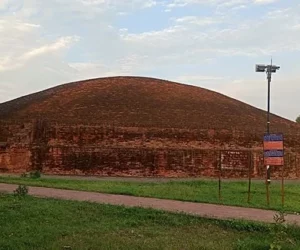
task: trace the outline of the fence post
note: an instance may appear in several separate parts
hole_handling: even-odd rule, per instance
[[[250,151],[249,156],[248,167],[249,165],[248,174],[249,179],[248,186],[248,203],[250,203],[251,189],[251,173],[253,162],[253,153],[254,152]]]
[[[282,201],[282,207],[284,207],[285,194],[284,191],[284,163],[282,166],[282,174],[281,187]]]
[[[219,187],[219,201],[223,200],[222,199],[221,192],[221,186],[222,170],[222,164],[221,160],[222,162],[221,149],[219,152],[218,166],[219,164],[219,185],[218,183]]]

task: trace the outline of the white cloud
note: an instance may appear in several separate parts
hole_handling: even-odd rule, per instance
[[[231,0],[229,1],[225,1],[219,4],[218,6],[221,7],[231,7],[239,5],[242,5],[250,1],[246,0]]]
[[[183,75],[173,79],[174,81],[183,83],[196,85],[201,86],[207,85],[208,87],[212,82],[214,83],[225,80],[225,78],[224,77],[214,76],[196,75]]]
[[[296,54],[300,49],[300,19],[299,15],[300,7],[287,4],[287,9],[276,8],[276,4],[267,8],[254,0],[172,0],[168,1],[140,0],[56,0],[49,1],[31,0],[17,0],[5,1],[1,0],[0,10],[4,10],[0,20],[0,90],[0,102],[5,100],[65,82],[81,79],[118,75],[142,75],[163,78],[210,88],[263,107],[264,103],[264,86],[245,70],[241,66],[249,61],[253,64],[268,59],[271,54],[279,55]],[[277,105],[271,106],[282,114],[287,114],[290,118],[296,112],[296,108],[290,109],[287,104]],[[285,91],[285,99],[297,99],[296,77],[290,79],[294,84],[288,86],[296,91]],[[285,68],[295,67],[295,76],[299,67],[285,58]],[[172,9],[191,5],[195,11],[189,12],[191,8],[177,10],[172,18]],[[251,17],[251,12],[259,8],[263,14],[258,17]],[[245,74],[250,78],[239,82],[234,81],[236,73],[240,79]],[[241,8],[247,8],[250,14],[246,17],[242,16]],[[279,91],[274,89],[274,98],[280,101]],[[145,20],[149,14],[149,21],[140,21],[137,17],[143,16]],[[165,15],[154,20],[155,10],[160,15]],[[255,93],[262,94],[259,98],[255,97]],[[196,15],[197,11],[206,15]],[[284,79],[280,79],[280,83],[284,85]],[[234,73],[225,71],[235,69]]]
[[[19,6],[19,0],[1,0],[0,3],[0,11],[9,10],[14,10],[16,6]]]
[[[172,36],[176,36],[180,33],[186,30],[185,26],[177,25],[162,30],[146,32],[141,33],[137,34],[132,33],[130,34],[125,34],[121,37],[124,41],[133,42],[139,42],[151,44],[151,45],[155,46],[159,45],[157,43],[161,41],[163,41],[168,42],[168,41]]]
[[[300,24],[298,24],[291,26],[290,29],[296,30],[300,30]]]
[[[280,0],[174,0],[170,3],[166,4],[166,8],[169,9],[176,8],[185,7],[189,5],[208,5],[222,7],[233,7],[239,5],[243,5],[255,3],[253,4],[268,4],[273,3]]]
[[[209,25],[218,23],[221,21],[210,17],[206,17],[188,16],[184,16],[186,17],[177,18],[175,21],[180,24],[193,24],[201,26]]]
[[[278,9],[271,11],[267,13],[267,17],[273,19],[280,19],[289,18],[290,12],[293,11],[289,8],[284,8],[286,9]]]
[[[82,78],[80,79],[87,78],[95,78],[100,76],[103,77],[105,76],[136,75],[138,71],[137,69],[141,70],[142,67],[141,62],[147,59],[147,56],[131,55],[129,56],[120,58],[110,65],[106,65],[105,63],[96,63],[90,62],[86,63],[80,62],[82,63],[70,63],[69,66],[77,71],[77,77]]]
[[[299,8],[291,10],[284,10],[285,15],[276,17],[272,14],[273,18],[270,18],[270,13],[256,20],[249,20],[243,21],[231,19],[227,17],[208,17],[186,16],[180,17],[174,20],[170,26],[164,29],[138,33],[121,32],[121,36],[122,40],[133,47],[138,47],[143,49],[159,56],[163,55],[165,57],[169,55],[171,51],[176,51],[177,55],[182,58],[186,55],[194,57],[199,56],[199,60],[203,60],[203,56],[230,55],[258,56],[265,55],[270,55],[279,52],[296,51],[300,51],[300,34],[292,30],[297,28],[300,23],[300,18],[297,19]],[[222,24],[222,28],[215,27],[210,24]],[[268,40],[272,40],[271,44]],[[264,37],[269,39],[262,39]]]
[[[112,74],[108,73],[110,69],[104,64],[98,63],[86,62],[83,62],[79,63],[70,63],[69,66],[74,69],[76,70],[76,76],[74,76],[74,78],[83,79],[96,78],[100,76],[112,76]]]
[[[149,0],[147,1],[143,1],[143,7],[145,8],[149,8],[153,7],[157,5],[157,2],[153,0]]]
[[[25,61],[35,57],[39,56],[43,54],[51,53],[61,49],[69,47],[72,43],[78,41],[79,39],[79,37],[74,37],[68,36],[70,37],[64,37],[60,38],[55,42],[51,44],[44,45],[38,48],[35,48],[23,54],[20,58],[20,59]]]
[[[214,5],[219,3],[223,3],[225,1],[223,0],[172,0],[170,3],[166,4],[167,9],[182,7],[184,7],[190,5]]]
[[[18,32],[29,32],[35,29],[40,28],[40,25],[31,23],[27,23],[17,19],[10,19],[4,20],[6,19],[0,19],[0,32],[4,32],[6,31],[13,32],[11,31]]]
[[[255,0],[253,1],[257,4],[268,4],[273,3],[279,0]]]
[[[154,6],[158,3],[156,1],[152,0],[121,0],[123,1],[115,0],[77,0],[77,2],[84,4],[82,5],[91,6],[98,6],[100,5],[107,8],[121,8],[127,6],[133,6],[138,8],[140,6],[143,8],[149,8]],[[70,0],[69,0],[65,2],[70,2]]]
[[[78,41],[78,37],[64,37],[60,38],[55,42],[51,44],[44,45],[40,47],[36,48],[34,48],[18,56],[10,54],[3,58],[2,59],[0,63],[0,72],[2,71],[13,70],[23,66],[30,60],[43,55],[46,54],[52,53],[59,50],[69,47],[73,42]]]
[[[0,3],[0,10],[3,10],[7,8],[9,3],[9,0],[2,0]]]

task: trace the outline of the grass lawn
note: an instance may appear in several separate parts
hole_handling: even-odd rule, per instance
[[[193,181],[180,182],[176,181],[151,183],[147,182],[134,182],[112,181],[84,180],[54,179],[42,178],[36,179],[0,176],[0,183],[8,183],[57,188],[89,191],[137,196],[150,197],[209,203],[220,203],[218,197],[218,182],[213,180]],[[270,208],[266,204],[266,188],[263,182],[252,182],[251,203],[247,204],[247,198],[248,182],[222,182],[222,203],[228,205],[242,206],[263,208],[274,209],[278,210],[282,208],[281,203],[281,192],[280,184],[273,182],[270,187]],[[300,185],[296,183],[289,183],[285,185],[285,210],[292,212],[300,212],[300,201],[299,197],[300,191]]]
[[[253,249],[258,250],[269,249],[269,245],[273,239],[271,226],[242,222],[209,220],[186,215],[174,214],[142,208],[127,208],[116,206],[93,204],[93,203],[34,198],[29,196],[21,197],[0,194],[0,249],[6,250],[65,249],[91,250],[96,249],[168,249],[173,250],[180,249],[227,249]],[[300,249],[300,228],[288,228],[288,234],[291,243],[285,244],[283,249]]]

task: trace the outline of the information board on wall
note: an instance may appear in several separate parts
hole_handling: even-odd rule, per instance
[[[265,134],[264,137],[264,146],[263,144],[264,150],[264,165],[276,166],[280,166],[284,165],[284,151],[283,134],[279,133],[280,134]]]

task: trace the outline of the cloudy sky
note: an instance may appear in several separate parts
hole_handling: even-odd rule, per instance
[[[266,76],[262,73],[255,73],[254,68],[255,63],[269,63],[272,55],[274,63],[281,66],[280,71],[274,75],[272,85],[272,112],[293,120],[300,114],[300,6],[299,0],[123,0],[0,0],[0,103],[8,100],[70,81],[91,78],[120,75],[132,75],[147,76],[171,80],[212,89],[264,109],[266,105]]]

